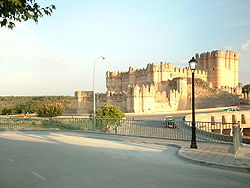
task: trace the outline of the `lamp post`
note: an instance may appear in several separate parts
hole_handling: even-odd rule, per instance
[[[194,79],[195,73],[197,62],[193,56],[192,59],[188,62],[189,64],[189,66],[192,72],[192,137],[191,144],[190,148],[197,149],[196,138],[196,128],[195,124],[196,126],[195,119],[195,94]]]
[[[95,75],[96,65],[99,60],[105,60],[105,57],[101,56],[97,58],[94,64],[93,73],[93,116],[94,120],[93,125],[95,131],[96,129],[96,120],[95,115],[96,117],[95,113],[96,115],[96,106],[95,91]]]

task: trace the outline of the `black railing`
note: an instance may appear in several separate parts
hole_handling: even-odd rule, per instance
[[[97,118],[95,128],[93,127],[93,118],[0,118],[0,130],[75,130],[101,132],[105,133],[123,135],[137,136],[150,137],[170,139],[183,140],[191,140],[191,121],[176,121],[168,120],[170,121],[150,120],[137,120],[115,119],[103,119]],[[207,122],[196,122],[196,128],[197,141],[201,141],[222,142],[231,143],[233,139],[231,135],[232,127],[235,123]]]

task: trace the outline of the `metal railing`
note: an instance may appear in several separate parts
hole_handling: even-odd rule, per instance
[[[136,136],[151,137],[160,138],[182,140],[191,140],[191,121],[175,121],[167,120],[163,121],[159,120],[137,120],[115,119],[104,119],[96,118],[96,127],[94,128],[93,118],[0,118],[0,130],[77,130],[88,131],[103,132],[111,134],[123,135]],[[196,128],[197,141],[224,142],[228,143],[228,142],[232,143],[234,139],[230,135],[232,128],[235,124],[216,122],[196,122]]]
[[[196,122],[196,135],[199,139],[207,141],[223,143],[232,143],[233,141],[232,131],[232,127],[236,125],[240,125],[237,123],[232,123],[214,122],[198,122],[200,121]],[[186,128],[188,127],[191,131],[191,121],[185,121]]]

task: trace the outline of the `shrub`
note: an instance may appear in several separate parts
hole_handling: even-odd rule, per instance
[[[244,85],[242,89],[242,93],[249,93],[250,91],[250,84],[246,85]]]
[[[96,122],[96,129],[103,132],[110,132],[113,130],[117,131],[117,127],[122,125],[122,121],[115,119],[121,119],[125,117],[124,113],[116,106],[110,104],[106,104],[100,107],[102,108],[100,109],[96,112],[96,118],[107,118],[107,120],[103,119],[97,119]]]
[[[1,114],[4,115],[11,115],[15,114],[15,109],[12,107],[4,107],[2,110]]]
[[[121,119],[125,117],[124,113],[116,106],[110,104],[106,104],[100,107],[102,108],[100,109],[96,112],[96,118],[108,118],[117,119]]]
[[[48,103],[43,103],[38,105],[37,108],[37,116],[42,117],[54,117],[62,115],[63,112],[65,108],[63,104],[58,102],[52,102]]]

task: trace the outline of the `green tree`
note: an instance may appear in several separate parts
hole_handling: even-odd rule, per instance
[[[121,119],[125,117],[124,113],[116,106],[110,104],[106,104],[102,106],[101,107],[96,113],[96,118],[108,118],[117,119]]]
[[[12,115],[16,113],[15,109],[12,107],[4,107],[1,114],[4,115]]]
[[[38,105],[37,108],[37,116],[42,117],[54,117],[62,115],[63,112],[65,108],[66,107],[62,104],[64,103],[55,102],[52,102],[48,103],[43,103]]]
[[[24,113],[23,110],[24,112],[25,105],[23,104],[18,104],[13,107],[15,115],[16,114],[20,114]]]
[[[242,92],[245,93],[249,93],[250,91],[250,84],[246,84],[248,85],[244,85],[242,89]]]
[[[96,120],[96,129],[102,132],[112,132],[112,131],[116,133],[117,131],[117,127],[122,125],[123,122],[124,121],[119,119],[123,119],[125,116],[123,112],[116,106],[110,104],[106,104],[102,106],[101,107],[96,113],[96,118],[101,118]]]
[[[30,100],[26,102],[23,110],[23,113],[35,113],[37,110],[38,102]]]
[[[46,7],[41,7],[37,2],[36,4],[36,0],[0,0],[0,21],[1,27],[6,26],[11,29],[15,27],[15,21],[21,22],[29,20],[33,20],[37,23],[39,18],[44,16],[45,15],[49,15],[49,17],[56,8],[55,5],[51,5]]]
[[[26,103],[22,104],[17,104],[13,107],[15,112],[15,114],[20,114],[25,113],[23,114],[31,113],[35,113],[37,110],[36,111],[37,107],[37,102],[33,101],[26,101]]]

